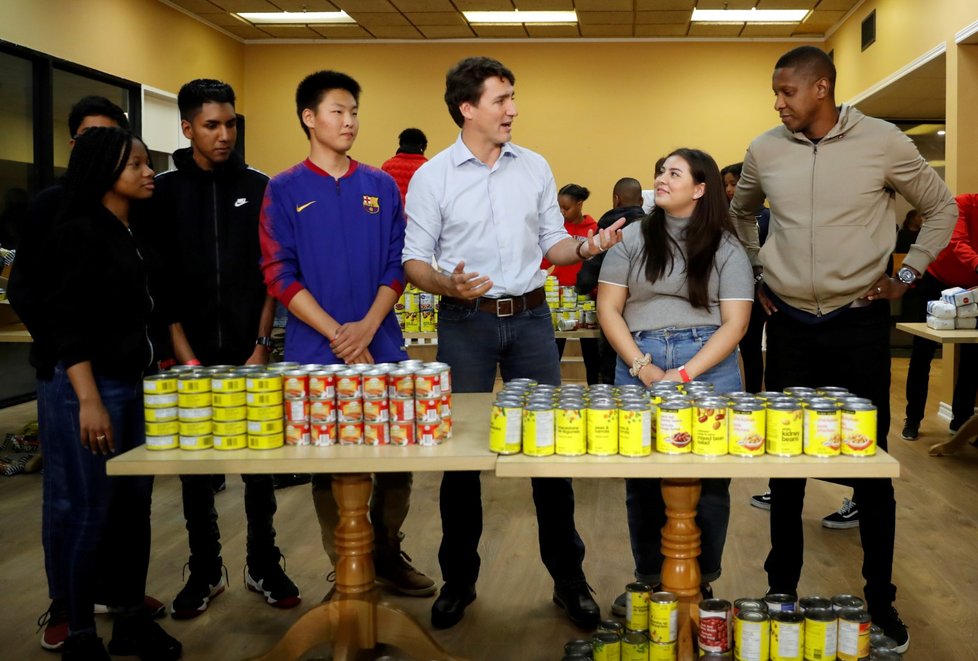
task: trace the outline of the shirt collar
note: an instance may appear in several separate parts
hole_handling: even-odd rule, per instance
[[[451,156],[452,164],[456,167],[466,162],[470,161],[481,162],[464,143],[460,132],[455,142],[451,148]],[[500,156],[501,158],[505,156],[517,157],[517,153],[511,143],[507,142],[502,145]]]

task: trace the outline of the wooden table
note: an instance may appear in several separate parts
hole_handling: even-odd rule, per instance
[[[743,458],[730,456],[706,458],[690,454],[676,455],[653,454],[645,458],[577,456],[534,457],[522,455],[500,457],[496,464],[496,475],[500,477],[557,477],[584,478],[629,477],[662,478],[662,491],[668,521],[662,531],[662,549],[664,560],[661,572],[662,589],[676,594],[680,598],[678,656],[679,661],[692,661],[695,657],[693,625],[698,619],[701,576],[697,559],[700,554],[700,534],[695,519],[701,488],[701,478],[742,478],[746,477],[791,478],[891,478],[899,476],[899,462],[881,450],[873,457],[859,458],[847,457],[817,458],[805,456],[788,458],[769,456]]]
[[[20,321],[7,299],[0,301],[0,342],[5,342],[28,343],[32,342],[31,336],[24,325]]]
[[[953,400],[953,394],[958,372],[958,344],[978,344],[978,330],[933,330],[924,323],[897,323],[895,328],[909,334],[933,341],[942,345],[942,368],[940,384],[940,403],[939,414],[950,419],[951,415],[950,404]],[[954,453],[968,441],[967,435],[957,435],[951,440],[933,445],[929,450],[930,456],[941,456]]]
[[[270,661],[297,660],[310,649],[332,642],[335,661],[353,660],[359,650],[372,648],[381,643],[392,645],[421,660],[461,661],[441,648],[415,619],[403,611],[380,601],[374,584],[373,529],[367,517],[372,482],[370,472],[492,470],[497,456],[488,450],[488,426],[492,394],[480,394],[456,394],[453,398],[453,438],[436,447],[375,447],[371,446],[287,447],[264,451],[247,450],[151,451],[141,446],[107,462],[109,475],[143,475],[237,473],[334,473],[332,488],[339,507],[340,521],[335,533],[339,559],[335,568],[337,595],[329,603],[318,605],[301,616],[272,650],[258,658]]]

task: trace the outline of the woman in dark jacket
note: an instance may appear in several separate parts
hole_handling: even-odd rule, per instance
[[[102,574],[112,603],[119,605],[108,650],[113,654],[163,660],[180,658],[183,646],[156,624],[142,606],[150,551],[150,523],[151,477],[107,477],[107,459],[144,443],[141,379],[155,359],[149,332],[154,307],[145,255],[129,225],[131,203],[152,196],[154,175],[145,145],[129,132],[115,128],[92,128],[77,138],[65,177],[65,196],[51,248],[52,285],[45,303],[53,313],[52,338],[58,361],[51,380],[43,384],[63,404],[46,411],[45,472],[53,471],[57,478],[45,481],[45,527],[54,520],[69,521],[51,560],[66,586],[69,634],[64,647],[64,659],[109,659],[93,620],[94,576]]]

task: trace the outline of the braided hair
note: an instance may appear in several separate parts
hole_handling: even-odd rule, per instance
[[[129,131],[113,127],[93,127],[78,136],[70,155],[68,167],[64,180],[65,192],[58,219],[63,220],[87,214],[100,205],[104,196],[113,186],[128,162],[134,140],[140,139]]]

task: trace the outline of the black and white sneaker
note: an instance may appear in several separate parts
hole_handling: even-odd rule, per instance
[[[911,421],[910,419],[906,419],[901,435],[903,439],[908,441],[917,440],[919,436],[919,431],[920,423]]]
[[[751,506],[768,511],[771,509],[771,500],[772,496],[770,491],[767,491],[761,494],[752,496],[750,499]]]
[[[247,568],[245,574],[245,581],[248,589],[264,596],[267,603],[275,607],[285,609],[292,608],[298,605],[301,601],[299,590],[292,580],[287,575],[279,564],[275,562],[259,568]]]
[[[896,651],[900,654],[904,654],[907,650],[909,646],[909,633],[905,624],[900,618],[897,610],[891,606],[885,611],[872,617],[872,622],[881,628],[886,636],[891,639],[897,644]]]
[[[202,571],[192,572],[185,585],[174,599],[171,608],[171,616],[175,619],[185,620],[194,618],[206,611],[211,600],[223,593],[227,586],[226,574],[219,569],[216,576],[208,576]]]
[[[859,513],[858,508],[855,502],[847,498],[845,498],[841,507],[836,511],[822,519],[822,526],[831,529],[847,529],[854,528],[859,526]]]

